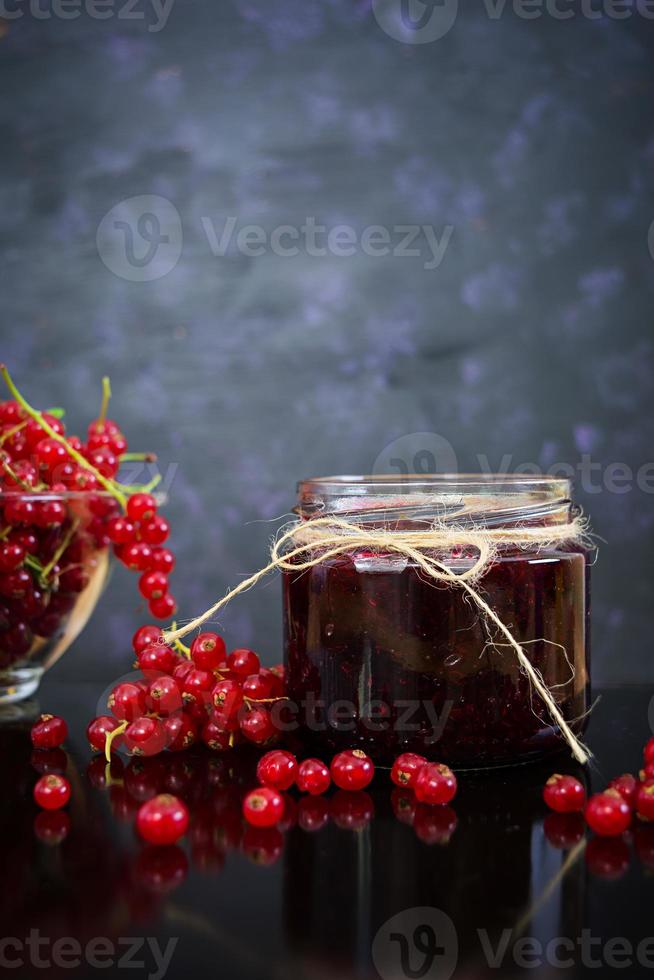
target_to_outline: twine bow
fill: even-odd
[[[201,615],[185,625],[165,633],[165,642],[172,642],[195,630],[212,617],[234,597],[256,585],[266,575],[277,569],[299,573],[331,558],[362,548],[383,554],[394,553],[410,559],[431,579],[463,589],[490,622],[494,624],[515,652],[521,667],[545,704],[552,720],[559,728],[576,759],[584,765],[591,758],[590,751],[572,731],[541,675],[512,633],[483,597],[476,584],[492,563],[502,546],[543,549],[559,544],[584,542],[587,536],[586,522],[576,515],[569,523],[544,527],[486,528],[477,526],[459,527],[435,521],[418,530],[367,528],[349,521],[328,517],[295,522],[282,531],[272,545],[270,562],[231,590]],[[477,556],[466,569],[455,571],[436,555],[457,547],[473,551]]]

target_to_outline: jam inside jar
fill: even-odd
[[[301,570],[283,572],[285,651],[288,694],[299,741],[309,751],[329,753],[348,747],[363,747],[378,763],[389,763],[402,751],[413,751],[456,766],[480,767],[518,763],[564,748],[567,744],[505,639],[461,587],[432,580],[410,559],[398,553],[356,548]],[[409,477],[335,477],[306,480],[298,485],[299,501],[295,511],[303,521],[332,516],[368,528],[395,531],[423,529],[435,520],[461,528],[498,528],[545,527],[569,523],[575,513],[569,481],[553,477],[436,475]],[[575,735],[582,733],[589,704],[589,550],[576,542],[543,546],[503,544],[474,586],[525,650]],[[460,549],[431,553],[456,573],[470,567],[479,553]]]

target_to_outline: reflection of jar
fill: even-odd
[[[515,762],[562,747],[562,739],[540,697],[533,690],[512,649],[460,586],[429,580],[414,562],[400,554],[358,549],[327,559],[302,572],[284,572],[285,649],[289,692],[304,740],[325,751],[359,744],[383,762],[403,750],[417,751],[453,764],[484,765]],[[547,477],[488,476],[418,477],[337,477],[304,481],[299,486],[298,513],[303,520],[332,516],[372,529],[419,530],[435,520],[459,528],[518,529],[522,527],[561,527],[573,519],[569,481]],[[581,732],[589,694],[588,657],[589,624],[588,553],[580,544],[503,545],[475,587],[524,649],[575,733]],[[434,554],[453,571],[461,573],[472,565],[478,553],[465,549]]]

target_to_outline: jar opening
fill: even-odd
[[[496,526],[523,524],[557,524],[569,522],[572,514],[571,483],[567,478],[513,474],[422,474],[405,476],[391,475],[331,476],[306,479],[298,483],[298,504],[295,510],[304,519],[333,514],[360,522],[441,521],[467,525]]]

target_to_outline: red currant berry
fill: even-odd
[[[143,572],[149,570],[152,554],[150,546],[144,542],[137,541],[129,544],[119,546],[116,551],[117,555],[122,562],[129,570]]]
[[[34,788],[33,793],[35,801],[40,807],[46,810],[54,810],[62,808],[68,803],[71,793],[71,789],[70,784],[66,778],[62,776],[53,774],[48,774],[41,777],[37,782]]]
[[[654,737],[652,737],[646,744],[644,748],[644,758],[645,764],[654,764]]]
[[[151,599],[148,603],[148,608],[150,612],[155,618],[162,619],[168,619],[172,617],[176,611],[177,607],[176,601],[172,595],[168,593],[160,597]]]
[[[414,786],[415,795],[418,802],[433,805],[449,803],[455,796],[457,791],[457,780],[450,768],[441,764],[429,763],[422,767],[416,779]]]
[[[298,765],[295,756],[284,750],[274,750],[265,754],[259,761],[257,768],[257,778],[262,785],[268,786],[280,791],[286,791],[294,784],[298,770]]]
[[[224,641],[221,637],[214,633],[210,632],[204,632],[195,637],[191,644],[190,651],[191,658],[197,667],[202,670],[211,671],[215,670],[225,657],[226,649]]]
[[[572,776],[558,774],[554,774],[547,780],[543,792],[543,799],[547,806],[552,810],[559,813],[579,812],[583,810],[586,802],[586,793],[582,784]]]
[[[177,752],[186,750],[196,743],[198,736],[198,725],[194,719],[188,712],[185,711],[168,717],[164,720],[164,725],[166,729],[168,744],[168,749],[172,752]]]
[[[108,700],[108,707],[115,717],[121,720],[132,721],[144,715],[146,708],[146,698],[144,689],[136,684],[129,682],[118,684],[111,693]]]
[[[312,758],[302,761],[299,766],[296,779],[297,787],[301,792],[305,792],[313,796],[317,796],[324,793],[328,790],[331,783],[331,777],[328,767],[319,759]]]
[[[132,645],[134,650],[137,655],[146,648],[152,645],[163,643],[163,634],[161,628],[155,625],[146,625],[138,629],[135,633],[132,639]]]
[[[394,784],[401,788],[412,788],[419,772],[423,765],[427,764],[427,759],[417,754],[408,752],[401,754],[395,761],[391,770],[391,779]]]
[[[49,436],[40,440],[34,450],[37,463],[44,472],[51,475],[56,472],[58,468],[63,466],[70,458],[67,450],[63,444]]]
[[[64,719],[60,717],[47,714],[42,714],[39,721],[34,724],[31,730],[31,737],[32,743],[36,748],[47,749],[58,747],[63,744],[68,734],[68,727]]]
[[[169,536],[170,532],[170,526],[168,521],[163,517],[159,515],[155,515],[151,520],[141,524],[139,529],[139,533],[142,540],[153,546],[158,546],[163,544]]]
[[[149,571],[142,574],[139,580],[139,590],[142,596],[147,599],[159,599],[167,594],[168,588],[168,580],[166,575],[160,572],[154,571]]]
[[[152,548],[151,568],[155,571],[159,571],[167,575],[171,574],[175,567],[175,556],[170,549],[159,547]]]
[[[178,798],[170,794],[161,794],[146,802],[139,809],[136,820],[137,831],[143,839],[149,843],[159,845],[170,845],[178,841],[187,831],[189,823],[189,813],[185,804]]]
[[[139,667],[143,673],[156,672],[167,674],[171,674],[178,664],[179,659],[170,647],[160,644],[145,648],[138,656],[138,663]]]
[[[258,744],[262,744],[268,741],[277,733],[269,713],[264,707],[255,707],[242,716],[239,721],[239,726],[242,733],[248,740]]]
[[[60,810],[42,810],[35,818],[33,826],[34,832],[39,841],[50,846],[56,846],[62,843],[66,838],[70,832],[71,824],[70,816],[66,811]]]
[[[157,504],[154,497],[145,493],[136,493],[129,498],[127,504],[127,515],[131,521],[146,522],[152,520],[156,513],[157,509]]]
[[[148,716],[144,716],[131,722],[124,733],[125,746],[131,755],[148,756],[157,755],[164,750],[168,741],[168,734],[162,721]]]
[[[6,541],[0,545],[0,572],[12,572],[22,565],[26,555],[26,551],[22,545],[16,542]]]
[[[134,525],[125,517],[120,516],[112,519],[106,524],[106,533],[110,541],[115,544],[125,544],[135,542],[136,532]]]
[[[255,827],[264,828],[276,826],[282,819],[285,809],[283,797],[273,788],[262,786],[248,793],[243,802],[243,814],[247,822]]]
[[[165,675],[152,681],[148,689],[148,702],[152,709],[160,716],[168,716],[183,708],[183,700],[179,685],[174,678]]]
[[[107,479],[112,479],[117,474],[119,467],[119,460],[108,446],[103,446],[97,449],[86,451],[85,456],[89,463],[103,476]]]
[[[619,793],[614,790],[608,790],[590,798],[585,809],[585,819],[590,828],[600,836],[617,836],[624,832],[629,826],[631,822],[631,809]]]
[[[208,747],[214,751],[225,751],[231,748],[231,733],[222,729],[215,719],[211,718],[204,724],[201,733],[201,739]]]
[[[212,701],[215,708],[222,718],[227,721],[235,719],[244,702],[242,691],[238,683],[234,680],[229,679],[219,680],[212,690]]]
[[[360,749],[347,750],[336,755],[332,761],[330,769],[331,776],[336,786],[340,789],[354,791],[365,789],[372,781],[374,774],[374,766],[371,759]]]
[[[0,574],[0,594],[10,599],[17,600],[24,598],[31,590],[33,586],[32,578],[29,572],[24,569],[19,569],[9,573]]]
[[[118,727],[119,723],[116,718],[109,716],[99,716],[91,721],[87,727],[86,731],[87,739],[92,749],[94,749],[100,752],[104,752],[106,745],[106,736],[112,732]],[[112,741],[111,751],[116,751],[119,745],[122,741],[122,736],[119,736]]]
[[[261,701],[269,699],[273,696],[274,684],[270,677],[261,672],[260,673],[251,675],[244,679],[242,683],[242,690],[245,698],[255,701]]]
[[[638,783],[635,777],[630,774],[624,774],[613,779],[609,784],[608,788],[616,790],[623,798],[628,805],[633,809],[635,804],[635,799]]]
[[[408,826],[413,826],[415,819],[417,804],[413,792],[396,787],[391,794],[391,804],[395,818]]]
[[[645,820],[654,820],[654,778],[639,784],[635,796],[635,805],[638,816]]]
[[[646,780],[654,779],[654,763],[648,763],[639,773],[639,778],[641,782],[648,781]]]
[[[227,658],[226,662],[229,670],[234,674],[241,678],[245,678],[253,674],[257,674],[260,669],[260,660],[256,653],[252,650],[239,648],[232,651]]]
[[[214,686],[215,679],[213,674],[209,671],[192,668],[185,677],[182,683],[182,692],[185,703],[192,703],[198,701],[203,704],[209,702],[211,698],[211,693]]]

